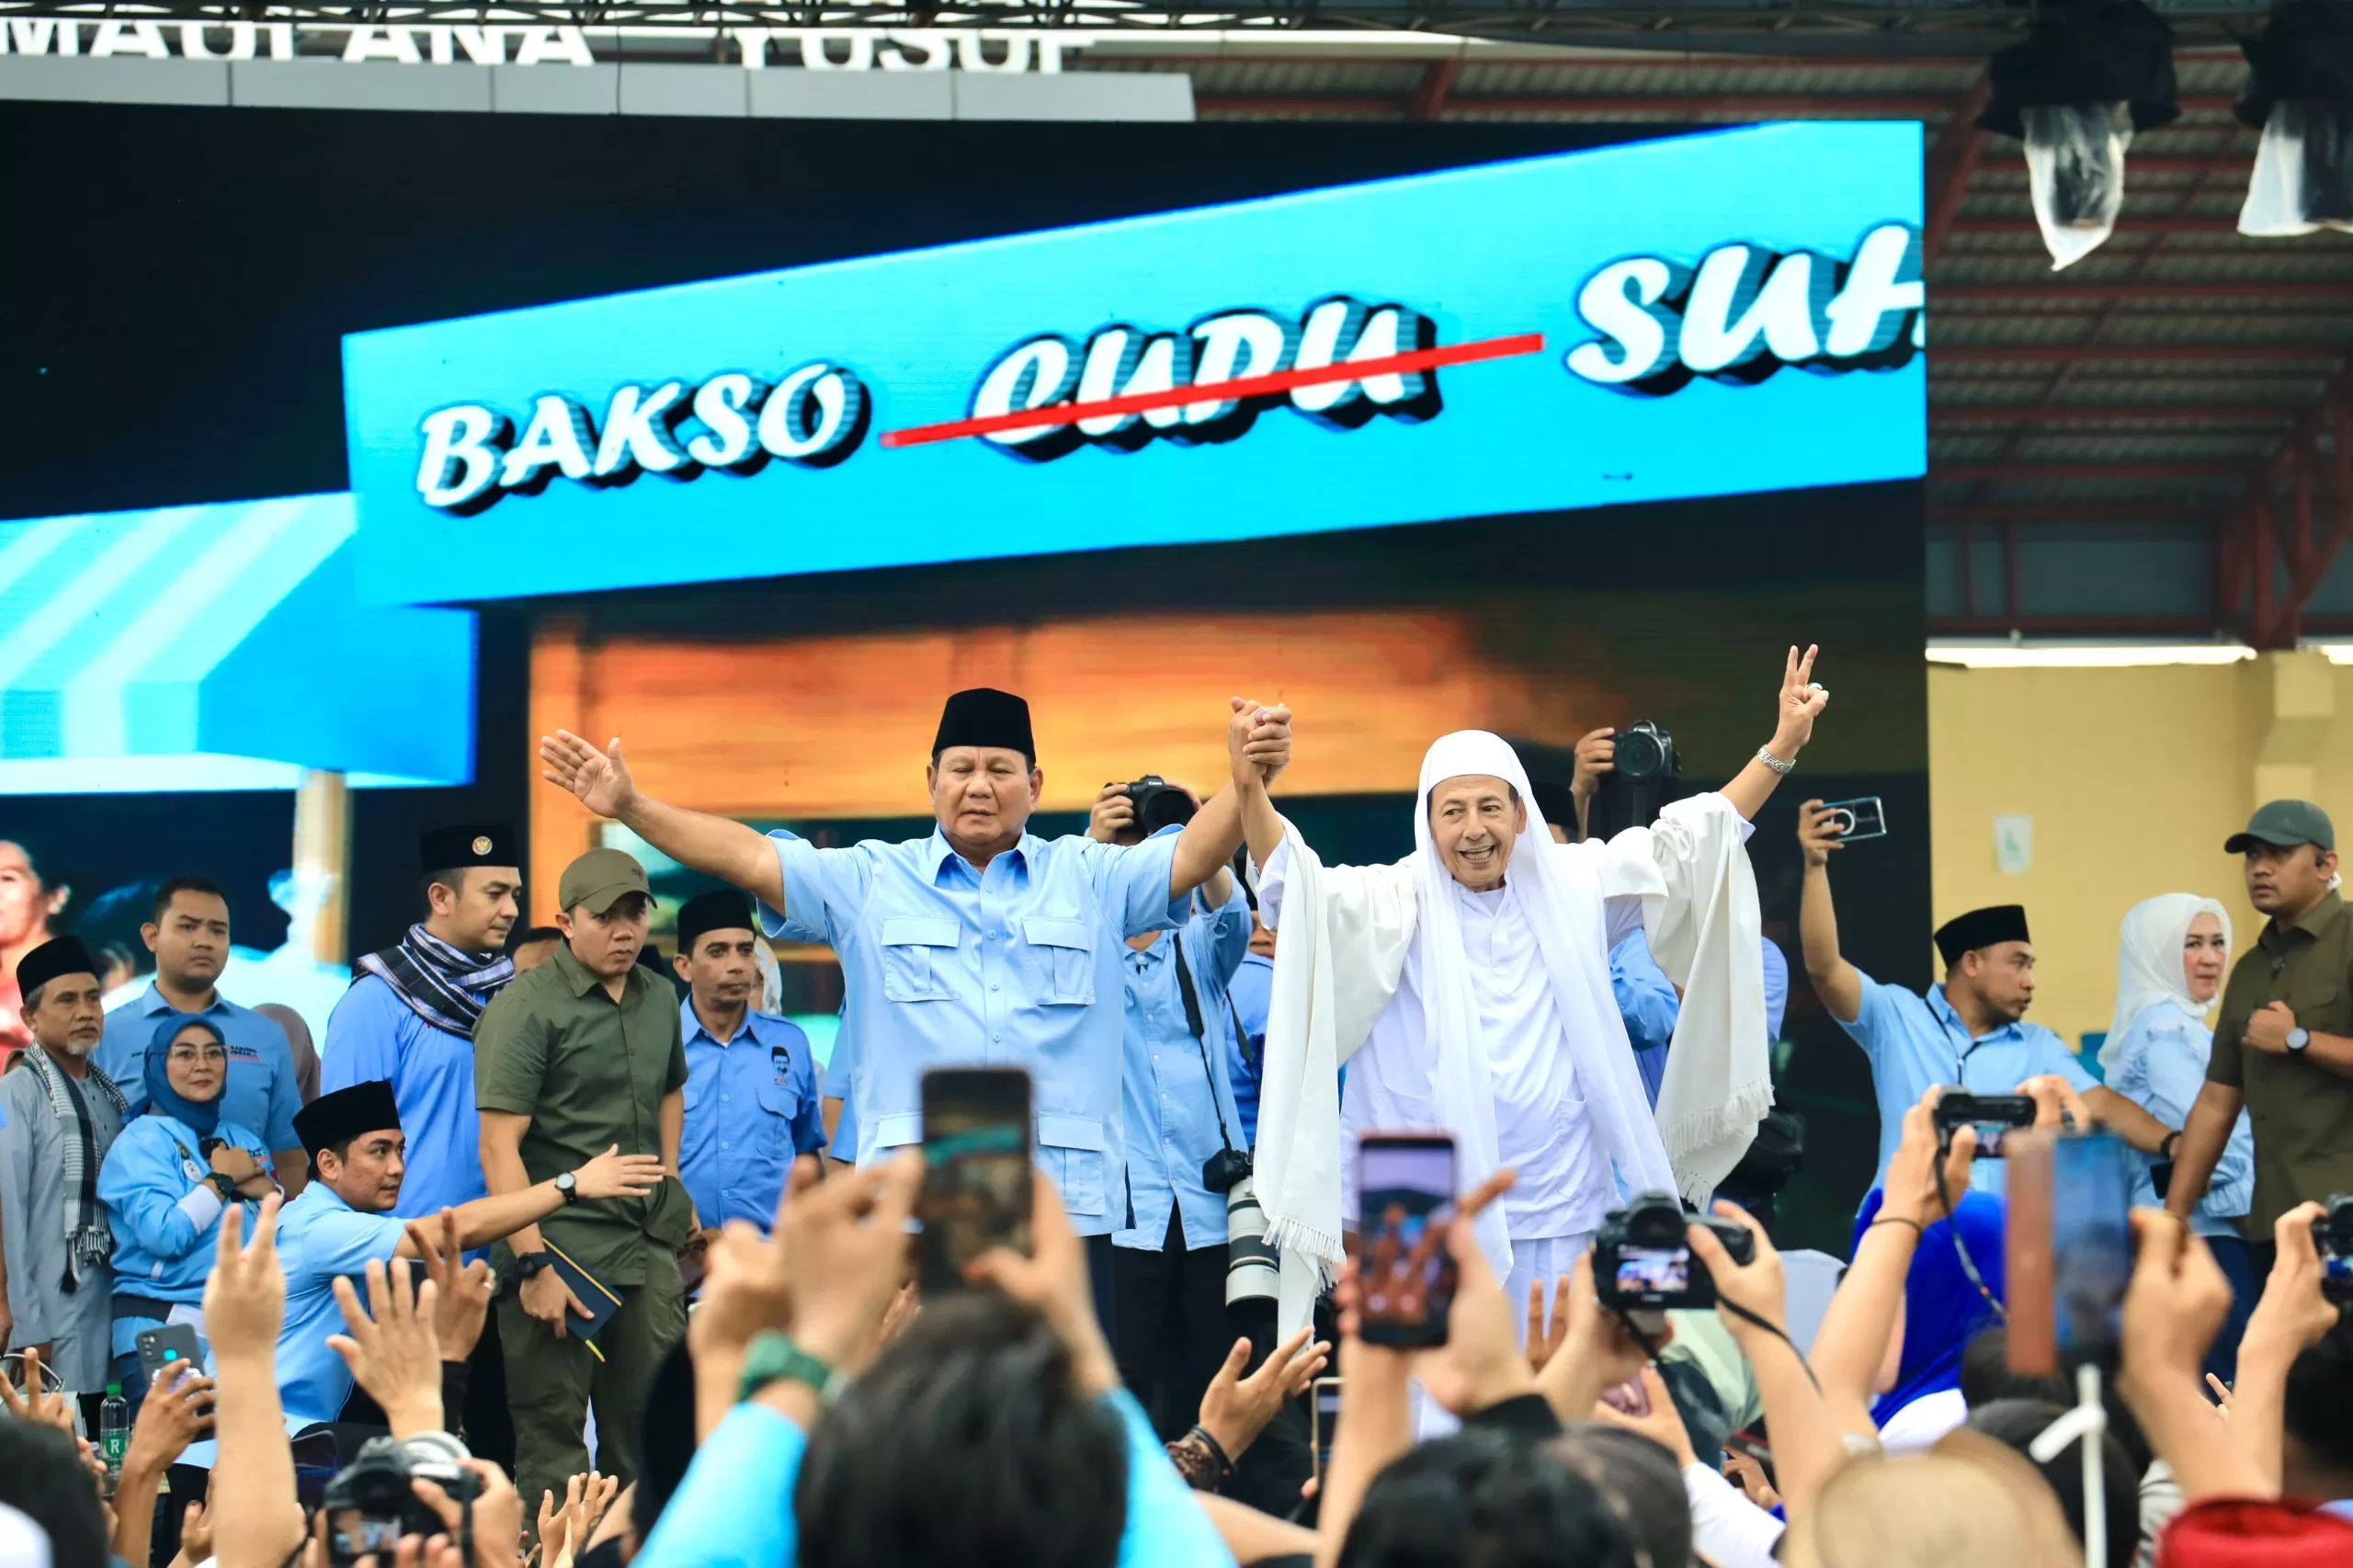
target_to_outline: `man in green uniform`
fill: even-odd
[[[507,1285],[497,1306],[517,1438],[517,1484],[526,1498],[563,1492],[567,1477],[590,1468],[583,1431],[593,1395],[602,1471],[633,1480],[642,1400],[658,1361],[685,1332],[684,1297],[676,1254],[695,1228],[691,1201],[678,1177],[686,1063],[675,991],[636,960],[646,939],[651,897],[642,866],[620,849],[596,848],[565,868],[558,888],[565,941],[547,962],[517,977],[485,1007],[475,1028],[475,1077],[483,1174],[494,1196],[554,1178],[614,1146],[626,1153],[659,1153],[667,1176],[652,1195],[563,1209],[501,1244],[493,1264]],[[601,1288],[620,1304],[587,1341],[566,1324]],[[554,1267],[559,1256],[596,1283],[570,1285]]]
[[[2250,903],[2269,920],[2234,965],[2223,994],[2205,1082],[2180,1136],[2166,1208],[2186,1219],[2203,1193],[2244,1103],[2252,1122],[2256,1183],[2248,1226],[2256,1278],[2268,1276],[2275,1218],[2301,1202],[2353,1191],[2353,915],[2332,886],[2338,866],[2331,819],[2313,802],[2289,800],[2267,802],[2223,848],[2243,857]]]

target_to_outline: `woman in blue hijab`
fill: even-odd
[[[219,1028],[203,1017],[172,1013],[160,1019],[142,1059],[147,1111],[122,1129],[100,1169],[97,1187],[115,1241],[112,1347],[126,1394],[136,1404],[146,1384],[135,1346],[139,1332],[177,1322],[195,1327],[202,1346],[201,1297],[213,1257],[222,1213],[231,1202],[244,1205],[248,1228],[260,1200],[275,1190],[267,1147],[255,1132],[222,1119],[218,1104],[227,1078],[228,1047]]]
[[[1883,1370],[1871,1417],[1890,1448],[1923,1447],[1966,1420],[1966,1403],[1959,1392],[1961,1353],[1972,1336],[1999,1317],[2004,1288],[2004,1201],[1996,1195],[1972,1189],[1962,1194],[1952,1216],[1925,1227],[1906,1276],[1903,1311],[1891,1346],[1894,1367]],[[1857,1244],[1880,1209],[1883,1194],[1876,1188],[1867,1196],[1854,1232]]]

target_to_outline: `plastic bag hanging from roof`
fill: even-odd
[[[2337,0],[2286,0],[2276,6],[2262,36],[2241,42],[2251,69],[2246,87],[2234,112],[2240,122],[2262,129],[2253,176],[2239,221],[2240,233],[2263,237],[2311,233],[2322,228],[2353,229],[2353,6]]]
[[[2120,104],[2099,103],[2070,106],[2029,106],[2022,108],[2032,209],[2055,270],[2063,269],[2103,244],[2110,234],[2123,201],[2125,153],[2132,133]]]

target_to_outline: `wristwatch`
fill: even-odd
[[[553,1265],[552,1254],[543,1251],[519,1256],[516,1258],[514,1275],[518,1282],[529,1280]]]
[[[823,1401],[831,1402],[844,1381],[840,1372],[824,1359],[797,1346],[786,1335],[771,1330],[757,1335],[748,1346],[739,1384],[738,1401],[751,1398],[770,1383],[780,1381],[797,1381],[813,1390]]]
[[[208,1174],[206,1181],[214,1187],[224,1203],[236,1201],[238,1196],[236,1181],[225,1173],[215,1171]]]
[[[2167,1132],[2162,1141],[2156,1157],[2161,1161],[2169,1161],[2174,1158],[2176,1147],[2182,1137],[2182,1131],[2175,1130]]]
[[[553,1184],[566,1206],[578,1202],[575,1176],[571,1172],[565,1172],[553,1177]]]
[[[2302,1052],[2308,1047],[2311,1033],[2305,1028],[2299,1026],[2290,1029],[2285,1038],[2285,1047],[2290,1052]]]

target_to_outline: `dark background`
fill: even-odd
[[[339,340],[356,331],[1644,138],[1677,128],[1474,125],[1097,125],[1077,137],[1025,125],[612,119],[0,103],[0,153],[17,221],[0,256],[0,517],[28,517],[345,489]],[[1793,807],[1803,793],[1884,795],[1896,836],[1841,860],[1848,956],[1882,979],[1924,983],[1928,897],[1920,487],[1903,484],[1203,547],[781,581],[588,601],[599,618],[708,619],[714,604],[747,601],[774,625],[864,625],[1015,585],[1040,608],[1149,581],[1157,606],[1192,582],[1231,606],[1235,580],[1282,582],[1270,611],[1317,583],[1360,604],[1383,583],[1495,568],[1629,595],[1621,631],[1671,666],[1682,643],[1676,628],[1645,623],[1640,595],[1664,587],[1722,594],[1730,603],[1790,592],[1847,594],[1846,641],[1908,663],[1896,696],[1830,721],[1873,725],[1878,763],[1784,790],[1752,847],[1768,919],[1792,957],[1795,1053],[1783,1085],[1819,1126],[1806,1182],[1849,1197],[1870,1176],[1872,1126],[1859,1054],[1817,1015],[1795,960]],[[241,944],[267,949],[283,937],[265,884],[290,854],[291,796],[206,794],[17,799],[0,802],[0,834],[38,839],[46,871],[76,887],[76,904],[133,879],[199,870],[229,886]],[[384,945],[414,917],[415,837],[429,824],[527,817],[527,606],[489,606],[482,619],[476,783],[465,789],[357,795],[351,933],[355,951]],[[1305,803],[1350,852],[1383,853],[1397,803],[1364,797]],[[1745,756],[1745,735],[1678,737],[1702,758]],[[1461,549],[1464,528],[1493,529],[1492,548]]]

